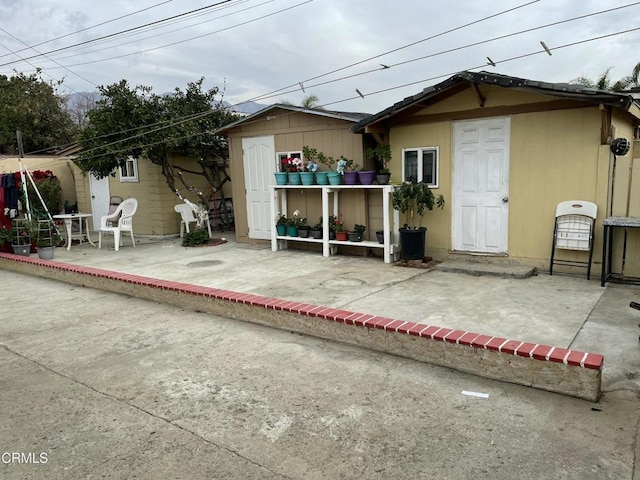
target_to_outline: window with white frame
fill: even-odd
[[[301,151],[294,151],[290,152],[276,152],[277,159],[277,163],[278,171],[282,172],[286,171],[283,165],[283,160],[290,158],[298,158],[302,160],[303,156]]]
[[[130,156],[126,159],[124,164],[120,168],[120,182],[138,182],[138,177],[137,158]]]
[[[420,182],[426,183],[430,188],[438,188],[438,147],[422,147],[420,148],[411,148],[403,149],[403,154],[402,175],[403,181]]]

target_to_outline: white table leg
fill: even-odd
[[[72,219],[70,218],[64,220],[67,232],[67,243],[66,247],[68,251],[70,250],[72,241],[71,237],[72,233]]]

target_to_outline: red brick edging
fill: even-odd
[[[68,278],[68,274],[89,280],[89,286],[117,292],[122,290],[102,283],[112,282],[184,296],[192,296],[191,302],[140,291],[138,297],[158,300],[189,307],[195,298],[205,301],[224,302],[222,306],[209,304],[209,312],[310,334],[363,346],[476,374],[597,401],[600,397],[601,379],[604,357],[598,354],[536,344],[447,328],[422,324],[327,307],[183,283],[35,258],[0,253],[0,268],[79,284],[77,278]],[[316,323],[304,326],[299,323],[300,317],[310,319],[323,319],[344,326],[365,328],[369,336],[379,330],[386,336],[373,339],[354,338],[355,332],[349,331],[346,339],[343,331]],[[480,363],[484,362],[489,374],[483,375],[484,370],[464,363],[469,353],[459,349],[470,346],[473,353],[480,354]],[[439,342],[444,361],[438,362],[438,351],[405,353],[405,349],[409,350],[434,348],[423,340]],[[445,346],[455,346],[463,364],[457,366]],[[298,324],[291,318],[273,320],[274,312],[290,314],[298,318]],[[234,304],[250,307],[249,311],[240,312],[228,308]],[[501,378],[501,372],[514,374],[514,378]],[[535,371],[524,374],[519,370],[532,367]],[[421,342],[418,346],[407,343],[408,339]],[[372,346],[371,342],[386,343],[391,345]],[[516,363],[518,359],[537,363]],[[391,341],[388,334],[397,334]],[[253,318],[243,318],[247,313]],[[406,336],[403,344],[401,335]]]

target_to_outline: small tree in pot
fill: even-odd
[[[391,148],[389,144],[383,145],[379,144],[374,148],[369,147],[367,150],[367,156],[374,160],[374,161],[378,167],[378,172],[376,178],[379,185],[388,185],[390,177],[390,172],[388,165],[391,160]]]
[[[445,201],[442,195],[435,196],[426,183],[421,182],[415,183],[409,182],[405,182],[392,193],[393,208],[406,216],[404,225],[400,230],[400,241],[403,258],[410,260],[422,259],[424,256],[426,228],[421,226],[422,218],[427,210],[433,210],[434,206],[441,209],[444,208]]]

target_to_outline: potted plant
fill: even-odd
[[[304,145],[303,150],[303,154],[306,160],[313,163],[317,166],[315,175],[318,185],[325,185],[329,184],[334,185],[338,185],[341,183],[342,177],[340,173],[333,170],[337,162],[333,157],[327,156],[324,153],[316,151],[318,150]],[[320,164],[325,166],[328,169],[325,171],[319,171]]]
[[[13,233],[12,248],[14,254],[25,256],[29,256],[31,249],[31,241],[33,229],[32,224],[28,219],[17,219],[13,221]]]
[[[310,228],[310,234],[312,238],[317,239],[322,239],[323,235],[323,228],[322,219],[319,219],[321,220]]]
[[[366,226],[357,224],[356,223],[353,229],[354,230],[349,231],[348,234],[349,241],[354,242],[360,242],[362,241],[362,237],[364,233],[366,230]]]
[[[285,236],[287,233],[288,220],[285,215],[278,213],[276,216],[276,225],[277,235],[280,236]]]
[[[333,220],[330,224],[330,228],[335,232],[335,239],[339,241],[348,241],[348,231],[345,229],[344,224],[339,218],[335,216],[331,216],[329,221]]]
[[[60,240],[58,234],[53,230],[52,223],[48,220],[41,220],[38,223],[36,246],[37,244],[37,253],[39,258],[50,260],[54,258],[54,248]]]
[[[301,158],[293,157],[289,157],[281,160],[281,171],[288,172],[288,183],[291,185],[300,185],[301,181],[300,172],[303,166],[303,161]]]
[[[309,236],[311,227],[307,224],[307,219],[305,218],[300,218],[298,221],[298,232],[300,237],[303,238],[308,238]]]
[[[440,195],[436,197],[426,183],[420,182],[416,183],[406,182],[392,192],[392,201],[394,209],[405,215],[406,222],[403,227],[399,229],[401,249],[403,258],[407,260],[415,260],[424,258],[426,227],[421,226],[422,218],[427,210],[433,210],[434,206],[440,208],[444,208],[444,197]]]
[[[383,185],[388,185],[390,178],[390,172],[388,165],[391,159],[391,149],[390,145],[383,145],[379,144],[374,148],[369,147],[367,150],[367,156],[376,162],[378,169],[376,177],[378,184]]]
[[[295,210],[292,215],[292,217],[288,219],[287,224],[287,232],[289,236],[294,237],[299,237],[299,228],[305,224],[306,224],[306,218],[301,218],[299,210]]]
[[[345,184],[350,185],[355,185],[357,182],[357,170],[360,166],[354,160],[345,158],[346,157],[342,156],[337,160],[337,171],[344,176]]]

